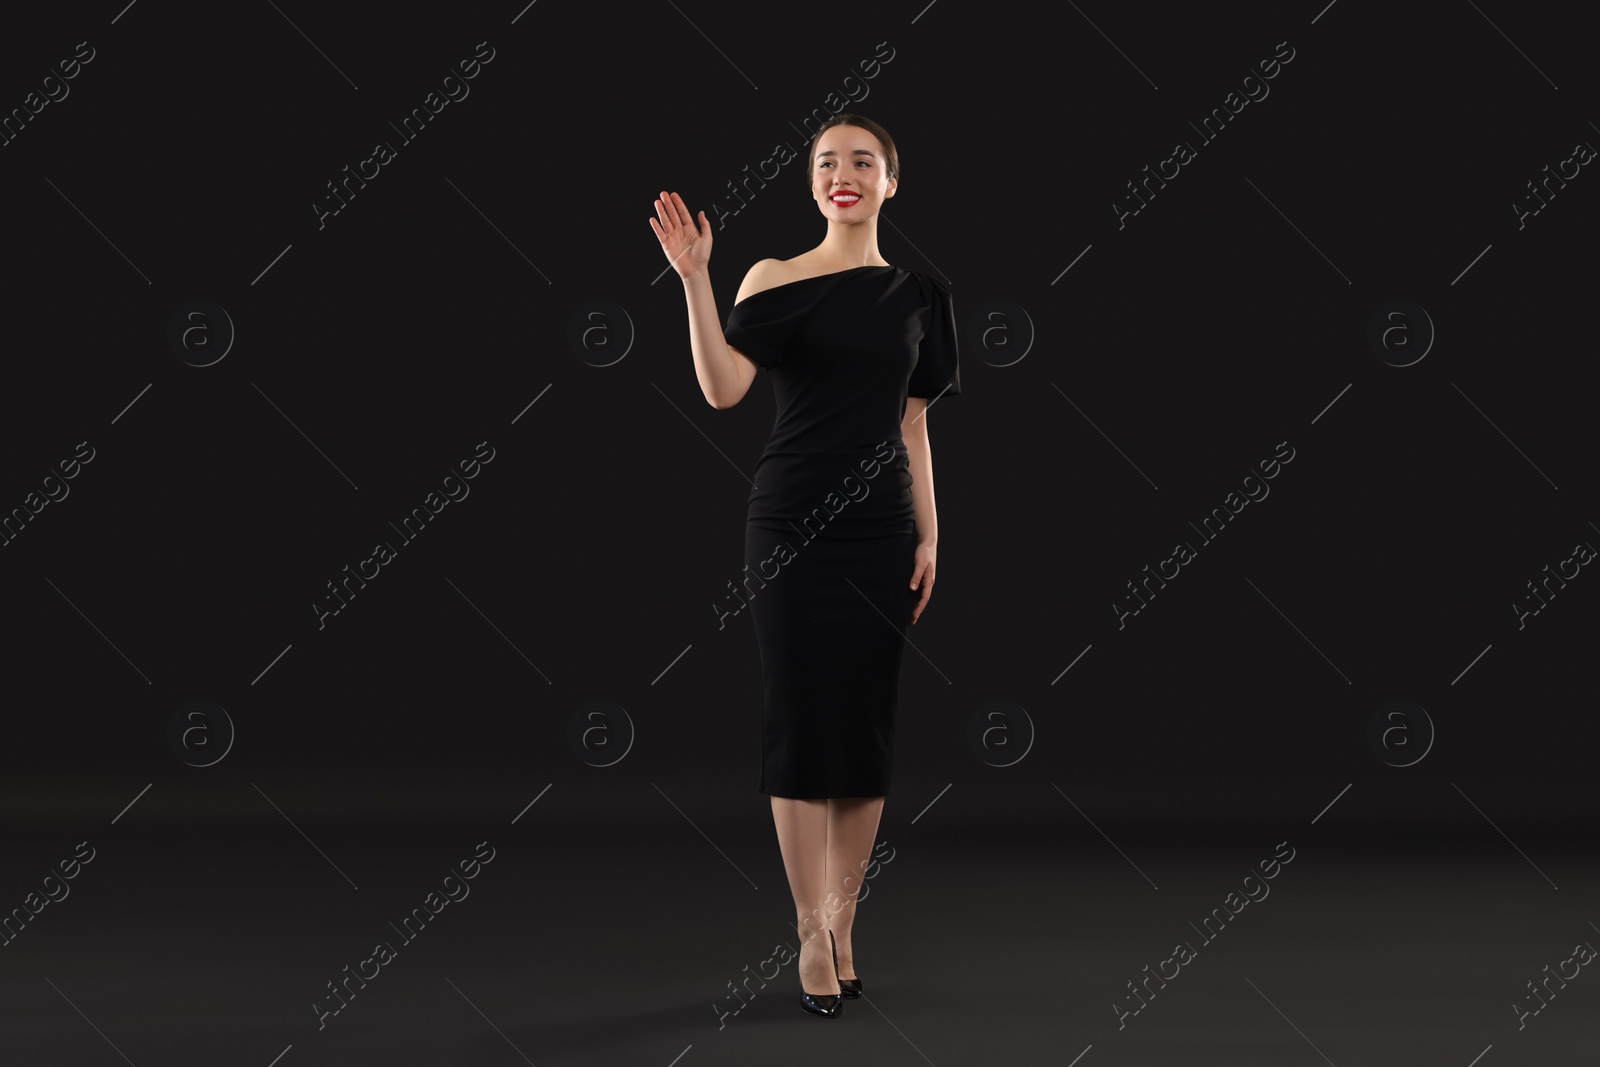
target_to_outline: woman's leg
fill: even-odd
[[[840,994],[840,988],[835,976],[827,933],[830,912],[826,899],[830,800],[788,798],[772,796],[771,803],[780,848],[796,909],[796,927],[800,940],[798,965],[802,991],[814,994]]]
[[[859,894],[870,862],[885,797],[835,798],[827,800],[827,893],[832,895],[830,926],[837,946],[838,977],[848,979],[857,977],[853,965],[852,932]]]

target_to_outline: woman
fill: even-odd
[[[884,263],[877,241],[878,211],[896,192],[899,168],[894,142],[876,122],[846,112],[826,121],[810,143],[807,184],[828,228],[820,245],[789,260],[764,259],[749,268],[723,330],[707,270],[713,237],[704,210],[696,224],[680,196],[662,191],[651,226],[685,287],[695,371],[708,403],[723,410],[742,400],[760,367],[767,369],[777,401],[778,419],[757,467],[745,526],[745,588],[761,653],[763,696],[761,793],[768,794],[797,915],[802,1008],[813,1014],[835,1018],[844,998],[861,996],[852,940],[856,901],[888,791],[899,671],[908,628],[923,611],[934,589],[937,527],[926,411],[930,400],[959,393],[955,319],[949,291],[928,276]]]

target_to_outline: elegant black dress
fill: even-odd
[[[761,793],[790,798],[875,797],[889,794],[899,673],[912,609],[921,591],[910,590],[917,539],[908,456],[900,429],[908,397],[943,398],[960,392],[954,310],[949,290],[928,276],[892,266],[862,266],[783,284],[756,293],[731,308],[724,331],[727,343],[768,371],[776,401],[776,424],[756,469],[747,511],[741,596],[750,608],[760,652],[763,686]]]

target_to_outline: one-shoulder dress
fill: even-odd
[[[877,797],[889,795],[900,668],[912,610],[920,593],[910,588],[917,539],[909,459],[900,431],[908,396],[935,400],[960,393],[956,323],[950,291],[923,273],[890,266],[863,266],[790,282],[755,293],[731,308],[723,331],[728,344],[768,371],[776,403],[775,425],[755,470],[746,518],[743,573],[738,594],[750,609],[760,653],[763,695],[760,793],[789,798]]]

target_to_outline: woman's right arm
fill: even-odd
[[[709,404],[716,409],[730,408],[743,400],[756,375],[757,365],[743,353],[727,344],[707,271],[701,269],[682,278],[688,309],[690,341],[698,381]],[[764,260],[751,267],[735,298],[735,304],[761,288],[760,277],[768,261]]]
[[[663,191],[655,203],[657,218],[649,220],[665,254],[683,282],[687,305],[691,348],[698,382],[709,404],[718,410],[735,406],[746,394],[756,374],[757,365],[745,355],[727,344],[710,282],[708,267],[712,242],[711,226],[702,210],[697,224],[678,193]],[[767,285],[760,280],[774,260],[761,260],[750,268],[735,298],[735,304]]]

